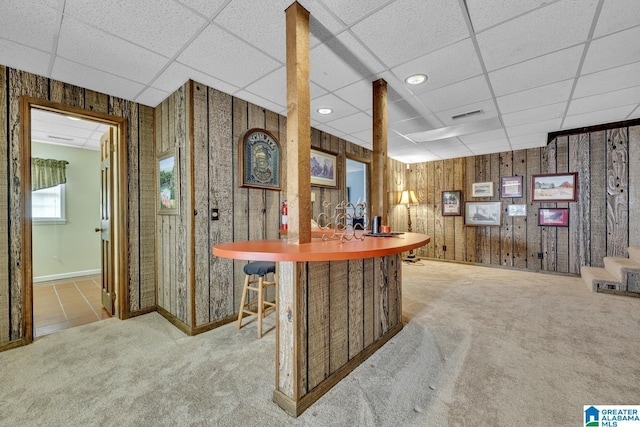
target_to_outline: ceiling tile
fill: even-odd
[[[390,103],[387,104],[387,119],[388,123],[392,124],[397,122],[419,117],[423,117],[423,114],[419,111],[408,101],[408,100],[404,99],[399,101]]]
[[[372,108],[372,82],[367,79],[364,79],[335,91],[333,93],[343,99],[348,100],[351,104],[364,111],[368,110]]]
[[[269,100],[249,92],[245,90],[240,90],[233,95],[238,98],[239,98],[271,111],[278,111],[284,107],[274,103]]]
[[[506,135],[504,129],[498,129],[490,131],[467,135],[460,136],[459,139],[466,145],[473,145],[489,143],[499,144],[502,143],[507,143]]]
[[[312,122],[312,127],[319,130],[337,137],[343,137],[344,133],[324,123]]]
[[[490,80],[496,96],[504,95],[572,78],[576,76],[584,48],[584,44],[549,54],[489,73]]]
[[[372,129],[372,118],[369,116],[361,112],[355,114],[334,120],[325,123],[335,128],[340,129],[346,134],[351,134],[369,129]]]
[[[257,81],[246,87],[246,90],[268,100],[280,106],[279,109],[286,107],[287,103],[286,98],[286,69],[281,67]]]
[[[572,100],[567,113],[569,116],[598,111],[623,106],[640,103],[640,86],[630,88],[617,91]]]
[[[402,82],[407,77],[414,74],[421,73],[428,75],[428,79],[425,83],[413,86],[406,85],[407,89],[415,94],[418,94],[454,83],[472,77],[482,74],[482,69],[474,46],[470,38],[468,38],[459,42],[423,56],[394,68],[391,70]]]
[[[544,132],[549,133],[554,132],[560,130],[560,126],[562,122],[562,118],[553,119],[509,127],[506,128],[507,133],[510,138],[519,136],[532,134]]]
[[[562,118],[567,104],[566,102],[553,104],[544,106],[506,114],[501,115],[505,126],[510,127],[542,121],[553,119]]]
[[[477,41],[487,69],[490,71],[584,42],[587,38],[598,0],[564,0],[547,6],[492,28],[477,35]],[[523,38],[524,33],[527,37]]]
[[[637,102],[636,104],[603,110],[566,117],[563,124],[562,129],[572,129],[582,127],[615,122],[629,119],[628,115],[634,110],[637,105]]]
[[[469,150],[475,153],[480,150],[491,150],[492,152],[503,151],[503,147],[509,147],[509,143],[507,138],[496,138],[494,139],[488,140],[471,144],[465,142],[465,144]]]
[[[567,101],[573,84],[573,80],[568,80],[551,84],[503,96],[497,98],[499,108],[502,114],[530,109]]]
[[[311,103],[311,118],[321,123],[325,123],[347,116],[354,114],[359,111],[356,108],[332,94],[328,94],[315,99]],[[332,109],[334,113],[327,115],[322,115],[317,112],[317,108],[328,107]]]
[[[432,112],[437,112],[485,100],[492,98],[484,76],[479,76],[464,81],[418,95],[417,98],[425,104]]]
[[[219,79],[239,87],[243,87],[256,80],[261,76],[274,70],[282,65],[240,40],[214,25],[210,25],[188,46],[178,58],[178,61],[186,65],[214,76]]]
[[[388,66],[392,67],[411,60],[417,57],[461,40],[469,36],[460,6],[457,2],[440,1],[436,2],[429,2],[421,0],[396,1],[351,27],[357,37],[373,50],[377,52],[380,59]],[[401,23],[403,25],[388,25],[392,22]]]
[[[310,55],[310,80],[330,91],[347,86],[382,71],[384,67],[347,32],[338,36],[311,50]]]
[[[205,24],[206,20],[191,11],[172,1],[138,0],[134,2],[122,0],[117,1],[67,0],[64,8],[65,18],[71,16],[85,23],[126,40],[135,40],[136,44],[168,57],[172,57],[194,36],[195,32]]]
[[[157,54],[116,37],[89,26],[73,18],[65,18],[61,28],[57,52],[58,56],[79,63],[89,65],[105,72],[124,77],[131,76],[140,82],[146,82],[153,78],[167,62],[167,59]]]
[[[628,28],[639,24],[640,10],[640,3],[636,0],[605,0],[596,27],[593,37],[598,37]]]
[[[513,150],[518,150],[522,149],[542,147],[547,145],[547,140],[548,134],[545,132],[538,133],[518,136],[511,138],[510,139]]]
[[[90,68],[84,65],[69,61],[62,58],[56,58],[52,72],[51,78],[70,83],[81,87],[90,88],[93,90],[130,100],[137,94],[144,89],[143,85],[96,69]]]
[[[478,33],[489,27],[508,20],[526,13],[530,11],[546,5],[547,1],[539,0],[520,0],[516,1],[510,0],[466,0],[470,18],[475,32]]]
[[[214,18],[217,14],[221,12],[221,7],[227,3],[228,3],[228,0],[176,0],[177,2],[189,7],[194,10],[194,11],[203,15],[208,19]]]
[[[579,98],[608,92],[640,85],[640,62],[635,63],[579,77],[574,93],[574,97]]]
[[[50,51],[53,41],[53,37],[57,30],[57,2],[50,1],[46,2],[35,0],[3,0],[2,11],[0,14],[0,37],[15,42],[31,47],[46,51]]]
[[[587,74],[635,62],[640,58],[640,26],[592,41],[589,47],[582,70],[582,74]],[[640,14],[638,18],[640,21]]]
[[[50,54],[6,40],[0,38],[0,50],[3,54],[2,64],[6,66],[26,71],[43,76],[47,76],[50,59]]]
[[[172,93],[184,84],[188,80],[190,79],[229,94],[235,93],[239,88],[209,75],[193,69],[177,62],[173,62],[169,67],[167,67],[157,79],[153,81],[152,86],[157,89]]]
[[[440,126],[440,124],[434,116],[427,117],[419,117],[407,120],[396,122],[389,125],[389,127],[398,132],[402,134],[407,134],[426,131],[434,129]]]
[[[323,0],[323,2],[345,25],[350,25],[365,16],[370,14],[377,9],[390,1],[388,0],[351,0],[347,2],[343,0]]]
[[[168,97],[173,92],[166,92],[162,90],[151,87],[147,88],[134,99],[134,101],[147,106],[155,107]]]

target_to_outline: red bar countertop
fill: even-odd
[[[294,261],[298,262],[313,261],[334,261],[359,259],[386,256],[419,248],[429,243],[430,239],[428,235],[417,233],[406,233],[395,236],[387,237],[375,237],[367,236],[362,240],[356,239],[341,243],[339,239],[323,241],[315,238],[311,243],[299,244],[288,244],[286,240],[258,240],[223,243],[215,245],[212,250],[213,255],[224,258],[238,259],[254,261]]]

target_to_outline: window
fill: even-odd
[[[59,184],[59,185],[34,191],[32,193],[32,221],[40,223],[66,223],[65,212],[65,184]]]

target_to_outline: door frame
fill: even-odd
[[[19,100],[20,104],[21,148],[22,157],[21,172],[21,199],[23,214],[23,243],[21,252],[23,285],[22,306],[22,319],[25,344],[31,343],[34,339],[33,322],[33,289],[31,191],[31,109],[34,108],[102,123],[116,128],[114,163],[117,167],[114,179],[117,189],[114,199],[113,213],[117,223],[114,228],[115,252],[114,260],[115,266],[114,270],[117,283],[118,318],[123,319],[129,318],[130,306],[124,302],[129,300],[128,271],[129,267],[128,250],[128,210],[127,132],[127,119],[42,99],[22,96]]]

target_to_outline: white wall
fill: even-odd
[[[100,234],[93,230],[100,225],[100,152],[32,142],[32,157],[51,158],[59,160],[67,160],[66,209],[67,224],[33,224],[32,246],[33,250],[33,270],[34,282],[46,276],[67,277],[101,268],[101,245]]]

